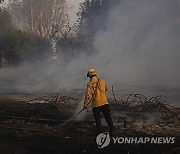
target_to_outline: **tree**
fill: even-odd
[[[8,31],[12,30],[13,29],[11,17],[9,13],[6,9],[2,8],[0,8],[0,68],[2,65],[2,61],[3,57],[2,52],[3,49],[2,48],[3,43],[2,43],[4,35],[8,33]]]
[[[39,57],[44,57],[45,54],[50,54],[50,49],[51,45],[49,40],[44,37],[38,36],[37,34],[30,32],[26,32],[21,30],[17,30],[13,25],[11,16],[8,10],[8,9],[2,7],[1,9],[0,7],[0,67],[1,67],[5,64],[1,63],[3,58],[8,64],[13,65],[17,65],[25,61],[31,61],[34,59],[41,58]]]
[[[60,35],[61,31],[63,31],[64,26],[67,20],[67,16],[65,12],[65,0],[22,0],[22,2],[11,3],[11,6],[12,14],[14,14],[16,19],[19,18],[18,20],[23,22],[24,25],[27,25],[29,31],[37,34],[42,37],[49,38],[53,38],[58,35]]]
[[[32,33],[28,32],[23,32],[19,30],[14,29],[14,30],[8,32],[7,34],[3,35],[1,39],[0,40],[1,56],[5,59],[7,60],[8,64],[15,65],[17,65],[25,61],[31,61],[36,58],[41,56],[43,52],[43,55],[48,52],[50,48],[50,44],[48,40],[44,38],[42,38]]]
[[[118,0],[85,0],[85,2],[81,3],[80,6],[81,10],[78,14],[79,18],[78,23],[79,21],[79,27],[77,31],[78,31],[78,37],[84,42],[85,46],[88,46],[88,48],[92,51],[94,49],[90,48],[93,47],[93,42],[94,36],[98,30],[104,29],[105,27],[109,9],[113,6],[113,5],[118,3]]]
[[[1,7],[0,14],[0,33],[6,33],[13,28],[12,23],[11,17],[9,13],[6,9],[2,9]]]

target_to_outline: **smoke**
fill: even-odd
[[[152,113],[146,113],[142,119],[138,118],[140,119],[136,120],[135,125],[141,126],[145,125],[149,125],[157,123],[162,119],[157,115],[159,114],[153,113],[153,115],[152,117]]]
[[[180,56],[180,51],[179,53],[180,46],[179,42],[180,38],[180,25],[176,22],[177,18],[176,1],[166,0],[122,0],[117,7],[111,9],[110,12],[105,30],[99,31],[96,35],[94,43],[98,53],[95,57],[96,65],[101,68],[100,70],[109,75],[114,81],[118,81],[118,83],[121,83],[133,85],[165,85],[170,86],[179,85],[180,77],[180,73],[179,69],[177,69],[180,64],[179,58]]]
[[[22,65],[17,68],[5,68],[0,70],[0,82],[1,88],[0,92],[26,92],[24,93],[33,92],[57,92],[65,90],[72,90],[76,88],[80,89],[84,85],[85,85],[86,80],[83,80],[87,78],[84,74],[82,77],[80,73],[78,76],[75,68],[71,67],[70,68],[71,64],[68,66],[64,66],[56,61],[49,59],[44,62],[40,62],[28,63]]]
[[[25,92],[43,91],[58,91],[64,89],[86,88],[86,83],[88,80],[85,76],[88,69],[92,67],[96,69],[101,77],[105,78],[109,85],[116,84],[116,86],[121,85],[136,85],[156,87],[160,85],[167,87],[180,87],[180,69],[177,68],[180,66],[180,42],[179,44],[180,36],[180,26],[177,20],[177,13],[178,13],[176,0],[121,0],[116,6],[110,9],[107,19],[107,22],[104,29],[100,27],[94,38],[94,46],[97,52],[95,55],[81,54],[74,64],[73,61],[64,66],[50,60],[43,62],[37,62],[33,64],[25,64],[17,69],[5,69],[0,71],[0,80],[1,90],[6,91],[12,89]]]
[[[85,110],[76,117],[77,122],[78,121],[82,121],[87,117],[88,113],[92,108],[92,105],[89,105],[87,110]],[[83,99],[78,103],[75,113],[76,114],[82,109],[84,104],[84,100]]]

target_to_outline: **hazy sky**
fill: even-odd
[[[79,9],[79,4],[85,0],[66,0],[67,5],[70,19],[70,23],[75,23],[77,19],[77,15],[76,14],[78,13]]]

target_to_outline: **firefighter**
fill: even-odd
[[[102,112],[109,127],[109,130],[110,134],[113,134],[114,130],[114,127],[110,112],[109,104],[107,99],[105,91],[107,91],[107,87],[106,82],[102,79],[98,78],[97,75],[98,73],[93,69],[89,69],[87,75],[90,79],[89,83],[87,85],[86,95],[85,96],[83,109],[87,109],[87,107],[92,100],[93,110],[93,112],[96,124],[97,132],[98,134],[103,132],[102,126],[101,124],[101,120],[100,113]]]

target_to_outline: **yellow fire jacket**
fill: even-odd
[[[108,102],[105,92],[106,90],[107,92],[107,87],[106,82],[102,79],[96,78],[98,77],[93,77],[87,85],[87,88],[84,102],[84,106],[88,106],[88,105],[92,99],[93,107],[97,107],[102,106],[109,103]]]

